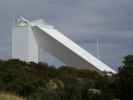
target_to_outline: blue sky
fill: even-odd
[[[133,1],[131,0],[0,0],[0,57],[1,59],[5,59],[10,58],[11,52],[10,54],[11,44],[11,34],[13,19],[17,16],[23,16],[27,18],[32,20],[41,18],[43,19],[48,23],[54,26],[59,30],[90,52],[94,55],[96,55],[96,39],[99,39],[100,43],[100,50],[101,60],[105,62],[107,64],[116,69],[121,64],[122,58],[128,54],[133,54],[133,5]],[[51,64],[59,65],[60,64],[56,59],[52,59],[51,56],[47,57],[48,58],[42,56],[43,55],[47,54],[42,51],[41,50],[41,60],[47,62]],[[50,61],[48,60],[51,59]]]

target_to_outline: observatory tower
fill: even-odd
[[[13,28],[12,39],[12,58],[17,58],[25,61],[29,61],[38,62],[39,58],[39,48],[43,48],[43,49],[51,54],[60,60],[65,64],[69,66],[74,66],[78,68],[89,69],[95,70],[99,72],[107,72],[116,73],[116,71],[115,71],[111,68],[85,50],[79,46],[74,42],[63,34],[57,30],[52,26],[48,25],[41,20],[33,21],[29,21],[22,17],[18,19],[17,18],[15,27]]]
[[[27,21],[29,20],[27,20],[22,17],[20,17],[20,18],[16,20],[16,24],[13,28],[12,37],[12,58],[15,58],[20,59],[26,61],[33,61],[37,63],[38,61],[38,56],[39,50],[38,45],[32,30],[31,27],[30,23]]]

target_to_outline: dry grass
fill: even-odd
[[[0,93],[0,100],[27,100],[23,98],[12,94],[4,93]]]

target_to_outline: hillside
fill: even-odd
[[[125,74],[123,74],[123,68],[127,68],[126,69],[130,68],[130,72],[133,67],[126,67],[121,68],[119,73],[110,77],[105,75],[104,76],[94,71],[77,69],[72,67],[63,66],[58,68],[56,68],[45,63],[38,63],[38,64],[31,62],[29,63],[15,59],[10,59],[12,60],[4,61],[0,60],[0,91],[9,92],[27,98],[27,100],[78,100],[112,100],[116,98],[121,98],[121,94],[123,95],[120,89],[124,89],[119,87],[123,85],[123,84],[122,80],[120,80]],[[132,56],[127,56],[127,59],[125,56],[125,59],[124,64],[127,66],[127,62],[131,61],[130,62],[130,66],[133,64],[133,61]],[[128,86],[133,86],[128,83]],[[131,77],[130,75],[131,79],[133,79],[132,75]],[[131,82],[132,81],[133,82],[132,80],[128,80]],[[127,91],[127,95],[128,93],[130,91]],[[122,99],[125,100],[127,99]],[[124,72],[125,73],[125,69]]]

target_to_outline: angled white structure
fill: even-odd
[[[23,18],[21,18],[16,21],[16,25],[13,29],[12,40],[12,58],[18,58],[22,60],[38,62],[39,50],[39,48],[43,48],[51,54],[56,57],[67,65],[70,66],[76,66],[77,68],[92,69],[101,72],[107,72],[116,73],[116,71],[115,71],[101,61],[79,46],[67,37],[53,27],[46,24],[41,20],[31,22]]]

